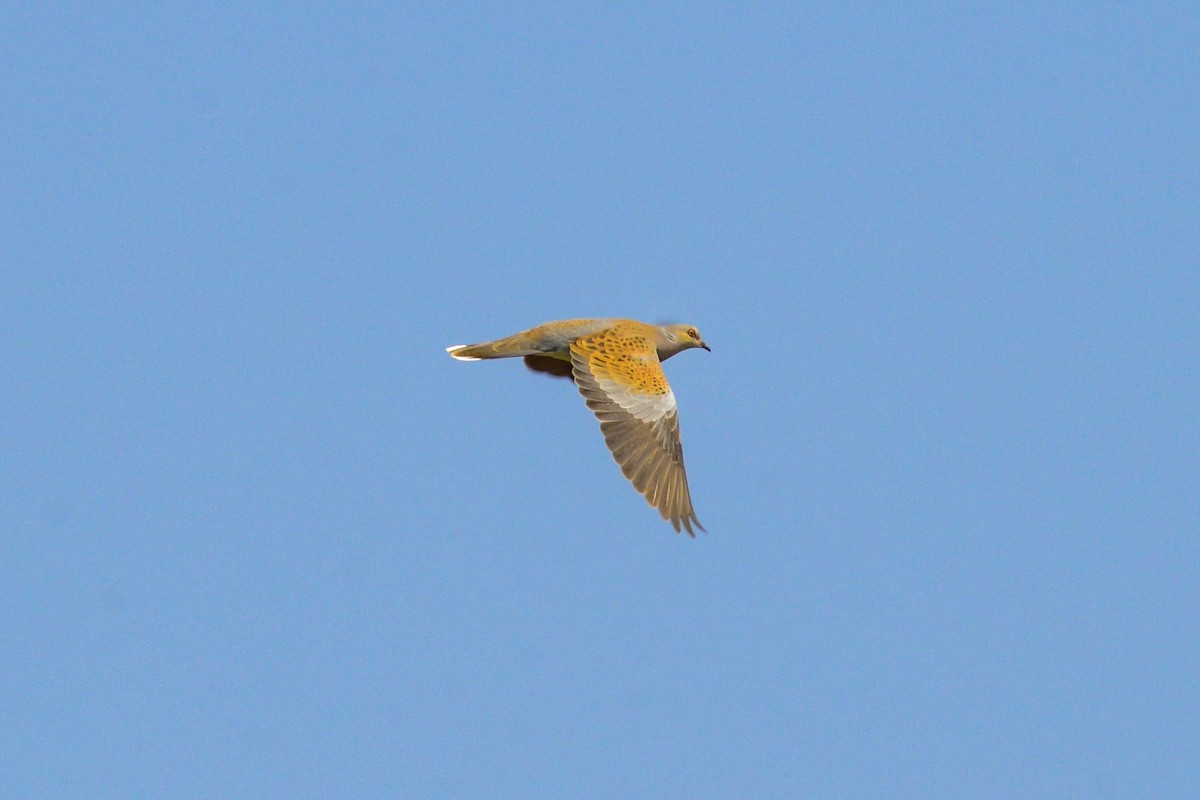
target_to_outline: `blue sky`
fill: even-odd
[[[0,795],[17,798],[375,797],[1186,798],[1200,785],[1200,357],[1200,14],[1184,3],[1040,6],[619,4],[267,6],[25,4],[0,9],[0,447]],[[580,315],[695,323],[712,346],[669,362],[703,536],[676,536],[622,479],[577,391],[509,362],[457,364],[442,349]]]

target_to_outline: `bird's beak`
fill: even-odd
[[[706,350],[707,351],[711,352],[711,348],[703,341],[700,341],[698,346],[699,346]]]

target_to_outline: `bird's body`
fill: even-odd
[[[535,355],[558,357],[569,361],[569,350],[571,342],[581,337],[609,328],[620,322],[624,323],[632,321],[609,319],[580,319],[546,323],[508,337],[474,345],[453,347],[446,349],[455,359],[468,360]]]
[[[693,526],[702,529],[693,510],[684,467],[675,398],[662,371],[661,362],[682,350],[697,347],[708,348],[694,327],[683,325],[651,325],[632,320],[603,318],[550,322],[492,342],[446,348],[453,358],[468,361],[522,356],[530,369],[556,376],[573,378],[590,409],[596,414],[607,443],[623,473],[677,531],[684,529],[694,537]]]

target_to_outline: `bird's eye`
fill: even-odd
[[[686,333],[690,338],[694,339],[698,339],[698,332],[693,328],[689,328]]]

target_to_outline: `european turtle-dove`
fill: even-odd
[[[521,356],[529,369],[561,377],[572,377],[588,406],[598,418],[605,441],[624,474],[655,509],[679,532],[682,528],[694,537],[693,527],[703,530],[693,509],[684,466],[675,397],[663,373],[661,362],[683,350],[699,347],[710,350],[695,327],[679,324],[657,326],[626,319],[580,319],[547,323],[502,339],[484,343],[448,347],[447,352],[456,359],[466,361]]]

